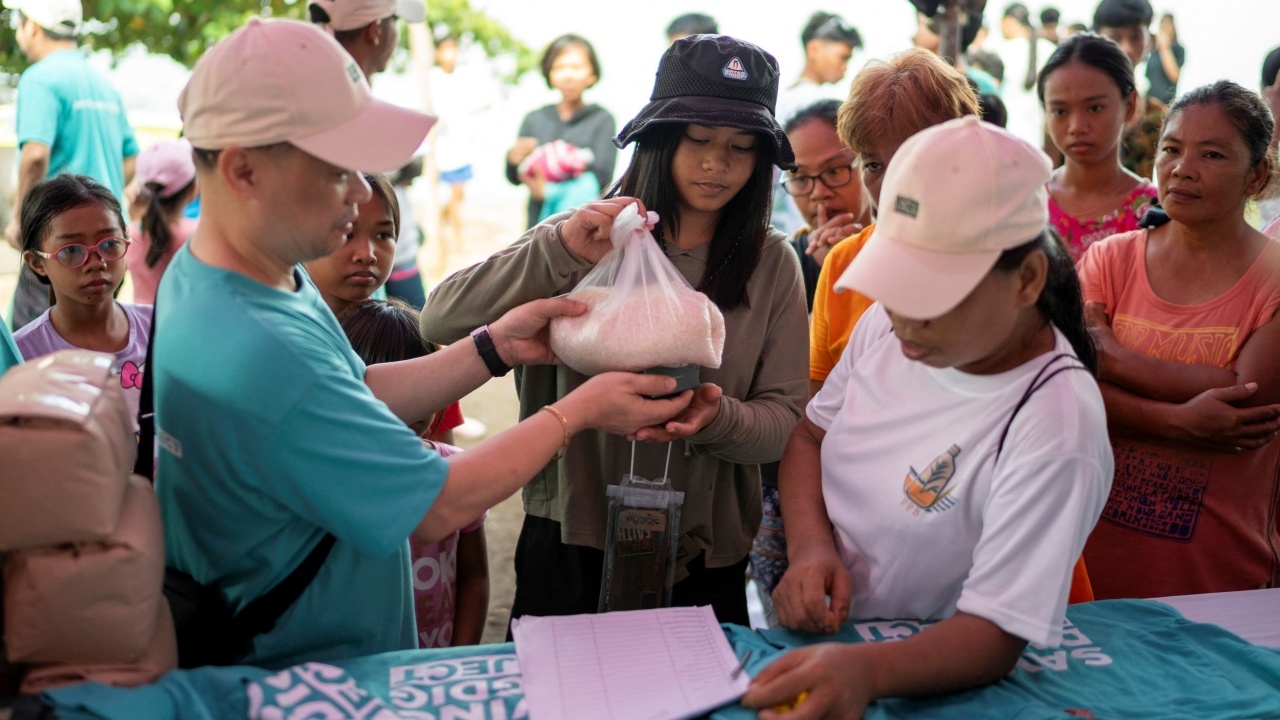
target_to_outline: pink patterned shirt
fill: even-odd
[[[1143,181],[1128,195],[1120,206],[1108,214],[1094,219],[1082,220],[1068,214],[1059,206],[1050,194],[1048,203],[1051,226],[1068,246],[1075,260],[1079,260],[1091,244],[1110,236],[1139,229],[1138,223],[1145,217],[1151,205],[1157,202],[1157,188],[1147,180]]]
[[[410,539],[414,601],[418,635],[419,649],[451,647],[453,642],[453,632],[456,603],[457,547],[460,534],[482,529],[487,512],[471,524],[437,542],[425,543],[414,537]],[[437,442],[423,441],[444,457],[461,452],[457,447]]]

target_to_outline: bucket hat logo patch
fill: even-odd
[[[722,70],[722,74],[725,78],[740,81],[744,81],[748,78],[748,74],[741,60],[736,55],[729,60]]]

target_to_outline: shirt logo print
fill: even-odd
[[[950,485],[956,470],[956,457],[962,450],[956,445],[951,445],[947,451],[938,456],[921,472],[917,472],[914,467],[910,467],[904,479],[903,489],[906,496],[903,506],[912,509],[907,503],[927,512],[942,512],[955,506],[955,500],[950,496],[956,487]]]

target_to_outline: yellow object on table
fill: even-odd
[[[774,706],[773,709],[776,712],[788,712],[797,708],[800,704],[806,700],[809,695],[807,691],[802,691],[795,699],[787,703]]]

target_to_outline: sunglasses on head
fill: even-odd
[[[37,250],[33,252],[40,257],[47,259],[54,259],[65,267],[72,269],[78,268],[87,262],[91,251],[95,252],[105,261],[112,261],[121,259],[125,255],[130,243],[129,239],[118,237],[106,237],[94,245],[88,245],[72,243],[61,246],[51,254]]]

